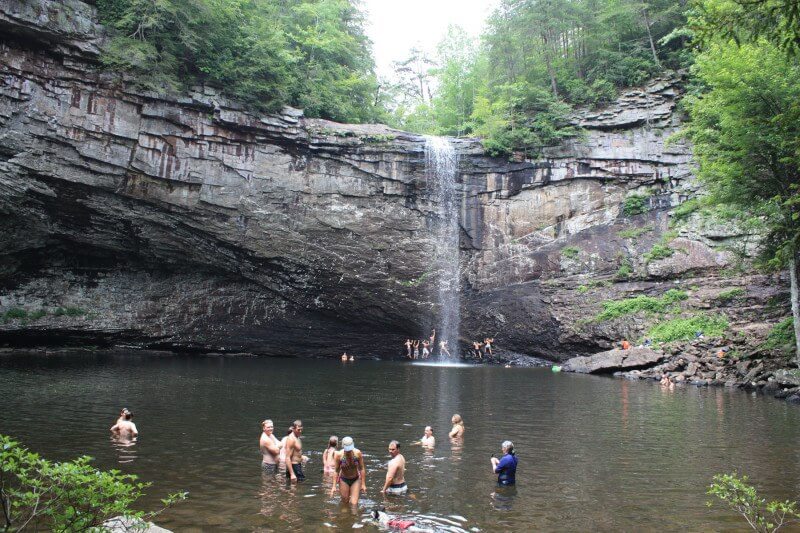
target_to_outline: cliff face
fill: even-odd
[[[306,118],[293,109],[276,116],[251,115],[206,88],[178,98],[136,91],[118,77],[96,69],[101,32],[93,22],[93,7],[78,0],[67,2],[2,2],[0,17],[0,312],[23,308],[29,315],[0,323],[0,341],[11,345],[73,342],[296,355],[327,355],[342,350],[393,355],[406,337],[421,337],[434,322],[436,290],[429,272],[437,205],[425,176],[424,138],[376,125],[353,126]],[[462,199],[463,340],[493,334],[502,347],[557,359],[594,350],[623,335],[636,334],[636,323],[584,328],[575,326],[598,311],[599,301],[632,293],[660,291],[665,278],[706,287],[731,285],[717,274],[733,260],[732,255],[713,249],[714,242],[739,236],[688,230],[674,245],[687,253],[648,265],[639,258],[667,231],[667,209],[693,193],[688,149],[679,143],[668,148],[666,138],[680,126],[674,107],[679,93],[675,80],[665,79],[626,94],[608,110],[576,116],[586,136],[548,151],[542,161],[516,163],[485,157],[478,141],[456,139]],[[750,287],[747,308],[758,312],[778,288],[756,276],[734,282]],[[626,260],[633,265],[638,281],[598,285],[590,291],[575,290],[593,279],[609,279]],[[620,212],[626,196],[647,189],[647,212],[631,220]],[[619,237],[618,231],[632,225],[648,229],[635,241]]]

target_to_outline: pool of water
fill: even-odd
[[[789,404],[728,389],[681,388],[667,392],[654,383],[555,373],[549,370],[469,366],[443,367],[402,362],[306,360],[90,353],[65,356],[39,356],[17,353],[0,357],[0,429],[50,459],[68,459],[84,453],[95,457],[98,468],[117,468],[154,483],[140,506],[151,509],[169,491],[188,490],[190,499],[159,516],[159,525],[178,531],[267,531],[378,528],[365,522],[368,510],[377,506],[440,531],[621,530],[704,531],[741,529],[744,522],[720,506],[707,508],[705,491],[714,473],[737,471],[748,474],[768,498],[796,498],[800,491],[800,409]],[[328,495],[329,482],[323,478],[321,454],[330,435],[352,435],[366,458],[369,492],[355,512]],[[279,436],[294,418],[304,420],[304,448],[309,457],[306,483],[288,487],[281,478],[261,474],[258,446],[261,419],[273,418]],[[388,457],[388,440],[398,438],[407,461],[408,496],[383,498],[380,493]],[[514,441],[519,459],[516,490],[497,492],[489,458],[506,438]],[[133,446],[121,446],[109,440],[108,430],[122,406],[132,409],[141,437]],[[453,413],[461,413],[467,428],[463,442],[450,442],[446,434]],[[408,445],[422,435],[425,424],[433,426],[438,445],[432,452]]]

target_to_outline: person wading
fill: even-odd
[[[303,459],[302,452],[302,443],[300,439],[303,429],[302,420],[295,420],[290,428],[291,432],[287,437],[285,445],[286,476],[292,482],[301,482],[305,480],[302,463]]]
[[[404,479],[405,464],[405,458],[400,452],[400,445],[397,440],[393,440],[389,443],[388,450],[392,457],[387,466],[388,469],[385,482],[381,492],[385,494],[403,494],[407,492],[408,488]]]
[[[262,422],[262,433],[260,438],[259,445],[262,455],[262,467],[265,472],[272,474],[277,473],[281,442],[274,436],[274,425],[272,420],[267,419]]]
[[[361,451],[355,448],[353,438],[348,436],[342,439],[342,450],[336,453],[335,460],[336,464],[335,469],[336,475],[331,490],[331,496],[333,496],[338,485],[342,503],[348,502],[352,505],[357,505],[362,491],[366,493],[366,470],[363,457]]]

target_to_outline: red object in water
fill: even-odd
[[[402,529],[400,530],[408,529],[416,523],[414,521],[408,520],[392,519],[387,522],[387,526],[393,528]]]

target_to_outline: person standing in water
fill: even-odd
[[[366,470],[362,452],[355,448],[353,438],[348,436],[342,440],[343,449],[335,454],[335,475],[330,495],[333,496],[338,485],[342,503],[348,502],[352,505],[357,505],[362,491],[366,493]]]
[[[419,340],[415,340],[413,344],[413,359],[415,360],[419,358],[419,350],[420,342]]]
[[[412,341],[408,338],[405,343],[404,343],[407,349],[407,356],[410,360],[412,357]]]
[[[329,443],[327,449],[323,453],[323,459],[324,473],[328,474],[335,472],[335,456],[337,451],[338,443],[338,436],[330,436]]]
[[[120,416],[115,425],[110,428],[110,430],[113,436],[123,440],[131,440],[138,436],[138,431],[135,424],[132,421],[132,412],[126,409],[123,409]]]
[[[387,466],[387,471],[385,483],[381,492],[385,494],[396,494],[394,495],[404,494],[409,490],[404,479],[405,463],[405,458],[400,452],[400,445],[397,440],[393,440],[389,443],[388,450],[392,457]]]
[[[518,461],[514,451],[514,447],[511,441],[506,440],[502,443],[501,448],[504,457],[499,459],[492,454],[491,461],[493,472],[498,475],[498,485],[502,486],[515,485],[515,475]]]
[[[260,438],[259,445],[262,455],[262,467],[264,471],[270,474],[275,474],[278,470],[281,443],[274,435],[274,425],[271,419],[267,419],[262,422],[262,433]]]
[[[426,426],[424,430],[424,434],[419,441],[412,443],[414,445],[420,445],[427,448],[433,448],[435,445],[435,438],[433,435],[431,426]]]
[[[458,414],[454,414],[451,419],[453,426],[449,434],[449,438],[461,438],[464,434],[465,428],[462,417]]]
[[[301,482],[305,480],[302,463],[303,462],[302,447],[302,443],[300,439],[303,429],[302,420],[295,420],[291,427],[291,433],[287,436],[285,447],[286,476],[292,482]]]
[[[436,336],[436,330],[434,327],[430,336],[429,338],[431,351],[432,353],[436,346],[435,340]]]

